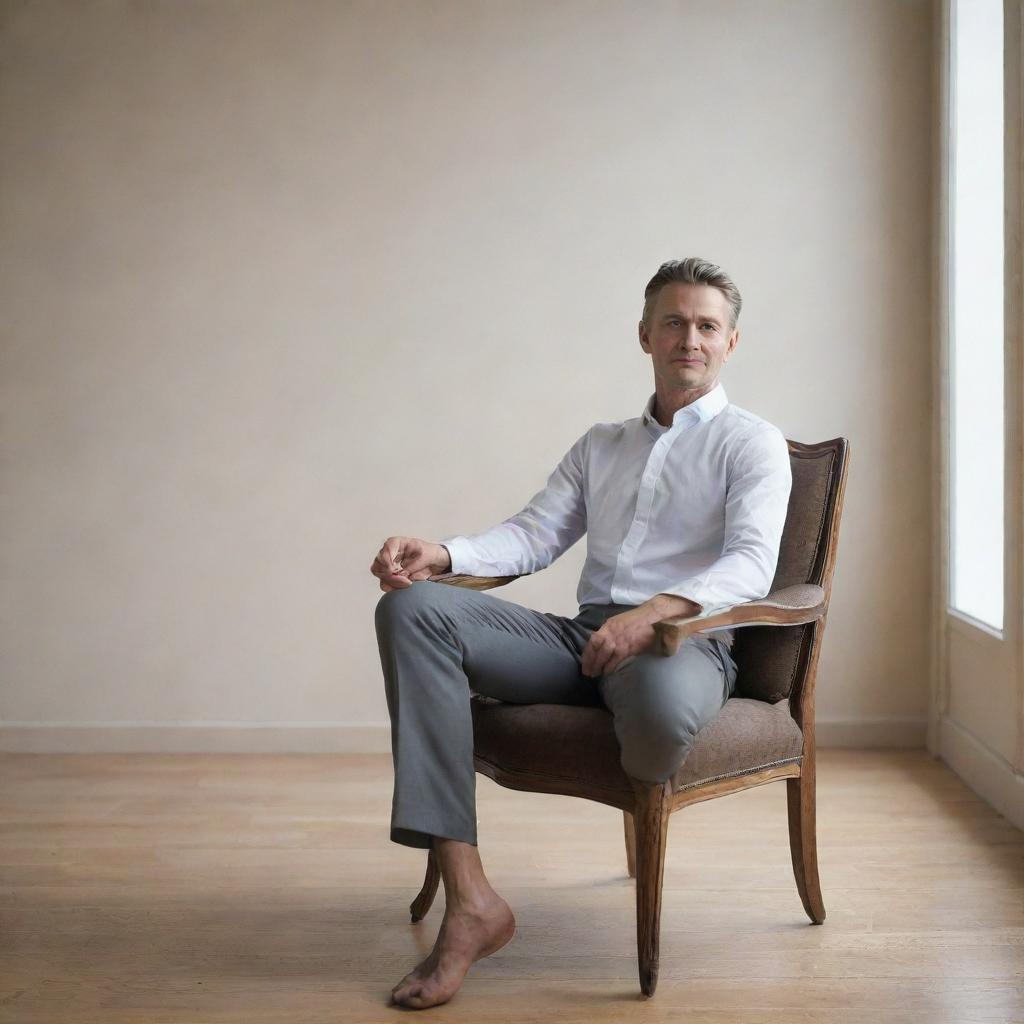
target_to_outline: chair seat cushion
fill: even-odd
[[[510,704],[475,695],[472,699],[475,755],[505,772],[545,776],[553,780],[579,781],[594,789],[630,793],[632,787],[620,763],[620,753],[611,712],[602,707],[549,704]],[[700,730],[683,764],[672,778],[672,792],[714,780],[746,773],[781,762],[799,760],[802,748],[802,732],[792,717],[786,699],[773,704],[756,699],[735,697],[728,699],[717,717]]]

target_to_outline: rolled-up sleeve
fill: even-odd
[[[668,587],[662,593],[685,597],[702,606],[699,614],[708,615],[737,604],[767,596],[774,580],[792,484],[792,473],[787,441],[783,433],[772,425],[768,424],[743,443],[729,472],[725,509],[724,543],[721,556],[705,570]]]
[[[470,575],[524,575],[536,572],[548,566],[584,535],[587,524],[584,479],[584,469],[589,430],[573,444],[550,475],[544,487],[534,495],[521,511],[488,530],[469,535],[454,535],[440,540],[451,554],[452,572]]]

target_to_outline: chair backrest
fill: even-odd
[[[825,589],[826,605],[830,596],[848,463],[849,443],[845,437],[810,445],[788,440],[793,482],[772,590],[800,583],[813,583]],[[732,653],[738,667],[737,695],[774,703],[787,698],[798,702],[812,686],[825,618],[819,622],[796,626],[754,626],[735,629]]]

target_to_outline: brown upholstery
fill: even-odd
[[[476,756],[504,772],[547,776],[553,781],[586,780],[589,788],[631,794],[631,785],[619,761],[619,750],[611,713],[604,708],[546,704],[514,705],[475,695],[472,700]],[[720,714],[699,732],[684,763],[672,779],[672,793],[701,783],[800,759],[803,738],[785,700],[774,705],[759,700],[734,697],[727,701]]]
[[[793,483],[772,591],[798,583],[822,584],[826,546],[823,542],[823,534],[829,518],[829,489],[835,470],[836,450],[831,448],[810,452],[790,449]],[[737,695],[775,703],[791,695],[810,647],[813,624],[780,628],[772,626],[752,626],[735,629],[732,655],[738,666]]]

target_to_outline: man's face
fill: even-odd
[[[671,283],[662,287],[656,296],[646,323],[642,320],[639,325],[639,340],[644,351],[651,355],[656,380],[671,389],[696,390],[702,394],[711,390],[717,383],[720,370],[738,343],[739,328],[729,329],[730,311],[726,298],[716,287],[700,284]]]

